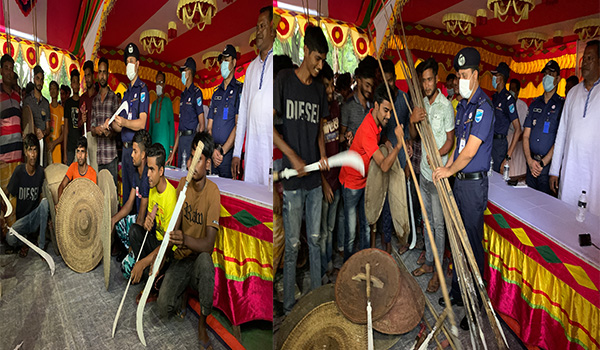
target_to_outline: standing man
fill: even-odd
[[[275,27],[273,23],[273,6],[268,6],[260,9],[256,29],[256,45],[259,51],[257,58],[251,62],[247,69],[244,85],[241,97],[232,162],[232,175],[234,179],[240,179],[241,167],[240,162],[242,150],[245,140],[245,164],[253,164],[244,169],[244,181],[257,184],[268,185],[269,181],[269,169],[272,165],[273,137],[271,133],[273,126],[272,110],[273,102],[273,44],[275,36]]]
[[[523,151],[522,138],[523,134],[522,132],[520,139],[517,140],[517,144],[509,163],[510,168],[509,172],[509,176],[513,177],[513,176],[521,178],[525,176],[527,167],[526,160]],[[526,118],[528,113],[528,106],[519,96],[521,85],[520,81],[517,79],[511,79],[509,92],[516,101],[516,107],[519,120],[519,124],[523,127]],[[514,139],[514,128],[511,123],[507,136],[507,139]]]
[[[410,134],[413,139],[419,138],[415,124],[425,119],[425,112],[430,124],[438,151],[442,159],[443,164],[447,163],[448,154],[454,144],[454,113],[451,102],[445,97],[437,87],[438,77],[438,64],[432,57],[425,61],[422,76],[422,83],[425,94],[424,100],[425,110],[416,107],[411,117]],[[434,230],[434,239],[438,254],[438,260],[442,261],[445,244],[445,235],[443,211],[439,196],[432,178],[432,171],[425,148],[422,148],[422,155],[420,165],[420,187],[422,192],[423,202],[428,217],[432,222],[432,226]],[[426,290],[430,293],[434,293],[438,290],[440,283],[438,276],[434,271],[434,257],[431,242],[428,235],[424,235],[426,251],[424,264],[412,272],[413,276],[419,276],[424,274],[433,273]]]
[[[42,159],[44,165],[48,164],[48,157],[46,156],[48,144],[45,142],[45,138],[50,134],[50,114],[49,101],[41,94],[44,82],[44,71],[38,64],[34,68],[34,88],[31,94],[26,96],[23,101],[23,108],[29,108],[33,116],[34,126],[34,132],[44,149],[44,154],[39,154],[40,159]],[[38,148],[38,152],[42,149]]]
[[[65,105],[65,103],[70,96],[71,94],[71,90],[69,86],[65,85],[61,85],[60,90],[60,99],[59,103],[62,107],[63,106]]]
[[[114,180],[115,186],[117,186],[118,165],[117,150],[114,132],[110,128],[104,127],[107,120],[111,118],[118,108],[118,104],[117,97],[108,85],[108,74],[109,70],[108,60],[104,57],[100,57],[98,65],[98,77],[100,88],[99,93],[96,94],[92,101],[91,108],[91,134],[95,137],[97,144],[96,158],[99,172],[104,169],[109,170]],[[90,155],[95,153],[90,149]]]
[[[501,62],[493,72],[492,84],[496,92],[492,97],[495,115],[492,155],[493,163],[493,170],[502,173],[504,170],[504,163],[511,160],[511,157],[521,135],[521,126],[518,118],[515,99],[507,90],[505,86],[509,79],[510,69],[506,63]],[[508,128],[511,123],[515,129],[510,146],[508,146],[507,138]]]
[[[479,85],[479,72],[480,54],[474,47],[469,47],[461,49],[454,59],[454,67],[460,79],[459,90],[463,98],[458,106],[455,130],[457,141],[453,157],[449,157],[445,166],[434,169],[432,178],[434,182],[457,174],[453,190],[456,202],[466,230],[481,276],[484,276],[484,250],[482,242],[483,236],[484,211],[487,206],[488,192],[488,182],[487,173],[489,169],[492,150],[494,115],[494,110],[488,98]],[[452,286],[450,295],[451,303],[462,305],[460,290],[456,273],[453,273]],[[468,329],[468,323],[465,316],[460,324],[461,328]],[[445,306],[444,299],[440,298],[440,305]]]
[[[72,97],[68,98],[64,104],[64,121],[66,126],[64,129],[65,134],[63,140],[63,149],[66,155],[64,160],[66,165],[70,165],[75,159],[75,151],[77,147],[77,143],[79,138],[83,133],[79,127],[78,121],[79,119],[79,99],[80,101],[79,92],[79,86],[80,74],[78,70],[74,69],[71,73],[70,80],[73,93]]]
[[[89,163],[95,170],[99,171],[97,157],[97,140],[92,132],[91,119],[91,114],[93,106],[93,100],[97,94],[97,90],[94,81],[94,63],[89,60],[84,63],[83,70],[86,90],[82,95],[80,99],[80,115],[79,126],[85,133],[84,137],[88,138],[88,148],[89,156],[88,154]]]
[[[541,73],[544,75],[543,80],[544,94],[536,99],[531,103],[530,110],[524,125],[523,144],[523,150],[527,163],[526,180],[527,186],[548,194],[553,195],[550,190],[549,179],[550,164],[552,163],[554,144],[560,121],[565,98],[560,97],[557,93],[558,82],[560,81],[560,67],[556,61],[550,60],[543,69]]]
[[[153,141],[161,144],[170,158],[174,144],[174,115],[172,103],[169,97],[164,94],[166,77],[163,71],[158,71],[156,78],[156,89],[157,99],[152,103],[150,111],[149,133]]]
[[[48,163],[62,163],[63,152],[62,147],[64,135],[63,131],[64,119],[64,107],[58,103],[59,84],[54,80],[50,82],[49,89],[51,100],[49,107],[51,119],[48,151],[51,155],[52,161]],[[55,148],[61,146],[57,149]]]
[[[123,101],[127,101],[129,108],[129,112],[127,115],[124,110],[115,119],[111,126],[115,132],[121,132],[121,139],[123,143],[123,147],[121,161],[122,161],[123,197],[123,203],[127,202],[132,185],[131,179],[135,170],[132,160],[132,141],[135,131],[145,129],[146,121],[149,109],[149,96],[148,89],[144,82],[140,80],[138,75],[139,65],[139,50],[134,43],[129,43],[125,49],[124,58],[127,68],[127,77],[130,79],[131,83],[124,95]],[[105,128],[109,127],[105,124]]]
[[[375,81],[376,67],[370,64],[368,60],[364,59],[359,64],[356,73],[356,79],[357,83],[354,95],[345,102],[342,106],[341,113],[341,123],[342,141],[346,143],[346,147],[350,146],[357,130],[362,123],[372,106],[372,100]]]
[[[179,124],[178,131],[173,150],[169,156],[167,161],[167,165],[171,165],[175,153],[178,153],[177,164],[180,168],[183,163],[183,153],[187,154],[186,158],[189,159],[189,150],[196,131],[203,131],[205,126],[204,122],[203,99],[201,90],[193,83],[194,76],[196,72],[196,63],[193,58],[188,57],[184,65],[179,68],[182,73],[182,82],[185,87],[181,95]]]
[[[600,129],[600,40],[591,40],[586,45],[581,66],[583,81],[571,89],[566,100],[555,143],[553,162],[550,168],[550,187],[553,192],[558,194],[560,199],[572,205],[577,205],[579,197],[584,189],[587,193],[587,207],[590,212],[600,216],[600,153],[597,149],[597,136]]]
[[[283,217],[285,234],[284,287],[284,310],[287,315],[295,303],[294,295],[297,257],[300,246],[300,234],[302,223],[303,211],[306,215],[306,228],[309,250],[311,291],[321,286],[320,237],[320,227],[322,203],[321,177],[318,172],[304,173],[304,165],[321,160],[321,170],[327,170],[325,146],[323,130],[320,126],[323,118],[327,118],[329,113],[326,94],[324,86],[315,79],[321,70],[328,51],[327,41],[320,27],[310,26],[306,29],[304,44],[304,60],[299,68],[280,71],[274,83],[273,108],[273,117],[282,119],[281,134],[273,127],[273,141],[283,154],[283,168],[295,168],[300,175],[283,181]],[[298,108],[301,104],[305,108]]]
[[[231,166],[236,130],[242,85],[234,76],[237,59],[237,52],[233,45],[228,44],[218,58],[221,65],[221,75],[224,80],[214,91],[208,113],[208,132],[214,137],[214,152],[212,156],[212,173],[221,177],[232,178]]]

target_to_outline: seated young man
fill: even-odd
[[[129,239],[132,251],[135,257],[139,254],[140,258],[134,265],[131,271],[132,283],[137,284],[141,279],[149,274],[150,270],[146,271],[147,268],[152,268],[152,264],[158,253],[159,248],[164,236],[177,201],[176,190],[167,180],[164,175],[166,155],[164,148],[160,143],[155,143],[147,149],[146,153],[148,172],[148,179],[150,188],[148,200],[147,214],[144,223],[143,227],[137,224],[132,224],[129,233]],[[148,301],[156,300],[156,293],[155,291],[149,296]],[[148,233],[146,240],[142,249],[142,246],[147,231]],[[141,291],[137,300],[139,303],[139,298],[143,291]]]
[[[160,315],[166,317],[175,314],[180,314],[184,301],[183,297],[185,289],[189,286],[198,291],[198,296],[201,307],[201,313],[198,325],[199,339],[204,349],[211,349],[210,340],[206,331],[206,317],[210,315],[213,303],[214,279],[214,267],[211,255],[214,248],[215,240],[219,228],[220,206],[220,193],[216,184],[206,178],[207,169],[211,169],[211,157],[213,153],[214,146],[212,138],[207,132],[196,133],[192,144],[187,166],[191,166],[191,160],[195,154],[198,141],[202,141],[204,145],[201,157],[195,168],[188,171],[195,171],[192,180],[188,185],[186,193],[186,198],[174,230],[170,235],[169,246],[176,246],[176,250],[171,249],[167,250],[173,259],[166,270],[157,301]],[[182,178],[177,189],[177,195],[183,189],[186,179]]]
[[[42,187],[45,175],[43,169],[39,164],[39,141],[33,133],[25,135],[23,145],[26,163],[18,165],[11,177],[7,188],[9,195],[16,197],[16,221],[12,227],[15,231],[23,236],[33,236],[39,230],[38,246],[43,250],[45,247],[45,234],[47,226],[48,214],[48,202],[45,197],[42,200]],[[21,246],[19,254],[22,257],[27,256],[29,247],[21,242],[18,238],[10,233],[7,233],[6,240],[9,246],[5,253],[9,254],[14,253],[16,247]],[[4,214],[6,210],[2,203],[0,213],[0,227],[4,227]]]
[[[64,190],[71,181],[78,178],[87,178],[97,184],[97,175],[95,171],[92,167],[87,164],[87,139],[84,137],[80,137],[77,142],[76,151],[76,158],[77,162],[71,163],[58,189],[58,202],[54,205],[57,205]]]
[[[121,269],[125,278],[129,279],[132,268],[135,262],[134,254],[130,248],[129,233],[131,225],[135,223],[140,226],[144,225],[148,204],[149,189],[147,160],[146,152],[151,145],[151,135],[144,129],[135,132],[132,145],[132,158],[135,171],[131,177],[132,188],[127,201],[115,215],[111,219],[111,233],[113,228],[123,244],[127,252],[119,254],[113,248],[114,255],[117,255],[117,261],[121,261]]]

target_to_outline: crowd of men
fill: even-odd
[[[281,210],[285,234],[285,251],[283,269],[283,308],[286,315],[290,312],[297,298],[296,273],[303,218],[305,223],[311,291],[333,278],[332,254],[341,254],[344,262],[356,251],[376,246],[376,237],[365,216],[365,189],[369,167],[374,161],[383,173],[388,172],[397,159],[409,178],[404,144],[411,159],[420,158],[415,167],[424,204],[433,232],[440,260],[445,248],[445,227],[441,204],[434,182],[448,177],[453,185],[453,192],[482,276],[484,265],[483,233],[484,211],[487,206],[490,169],[502,173],[506,167],[518,168],[512,175],[525,181],[528,186],[576,205],[582,190],[587,190],[589,212],[600,215],[600,159],[593,146],[593,130],[600,130],[598,108],[599,99],[597,86],[600,81],[599,40],[587,42],[581,68],[581,83],[577,77],[567,78],[566,100],[557,93],[562,71],[556,61],[550,59],[541,72],[544,93],[528,105],[519,98],[520,80],[510,80],[511,70],[504,62],[491,71],[494,94],[489,97],[480,85],[480,53],[473,47],[461,49],[453,59],[454,72],[447,76],[443,93],[436,60],[430,57],[416,67],[425,108],[409,107],[409,96],[397,89],[394,62],[387,60],[378,61],[369,56],[361,61],[354,73],[353,89],[348,89],[347,74],[335,76],[327,62],[328,44],[320,28],[308,26],[305,32],[303,62],[296,67],[287,56],[276,56],[273,105],[275,147],[282,155],[280,168],[294,168],[300,176],[282,180]],[[432,169],[425,150],[421,148],[416,125],[428,118],[444,166]],[[434,272],[434,258],[429,240],[425,234],[425,251],[419,258],[415,276],[433,273],[427,288],[430,293],[437,292],[440,282]],[[365,163],[365,176],[349,166],[329,169],[327,158],[347,149],[357,152]],[[387,198],[379,220],[383,231],[381,248],[389,251],[394,229],[390,216],[402,208],[391,208]],[[452,304],[461,303],[458,282],[454,275],[451,292]],[[321,171],[306,173],[303,166],[319,161]],[[460,326],[469,327],[465,318]],[[400,125],[396,123],[394,108]]]

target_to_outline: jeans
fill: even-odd
[[[332,236],[336,221],[339,203],[341,196],[341,189],[337,189],[334,193],[334,197],[331,205],[324,197],[322,202],[321,221],[321,237],[320,241],[321,257],[321,276],[325,275],[328,265],[328,263],[332,261]],[[338,235],[340,231],[338,226]]]
[[[211,161],[212,173],[213,175],[217,175],[220,177],[228,178],[232,178],[231,169],[231,164],[232,160],[233,150],[230,150],[229,152],[224,155],[221,164],[217,167],[215,167],[212,163]]]
[[[45,245],[45,235],[49,211],[49,205],[47,199],[43,198],[35,209],[25,216],[17,220],[12,227],[16,232],[25,237],[30,236],[37,230],[39,230],[38,247],[43,250]],[[5,238],[9,246],[16,247],[21,246],[23,243],[15,236],[9,232]]]
[[[502,174],[504,170],[500,168],[507,154],[508,148],[508,142],[505,137],[505,139],[493,139],[492,150],[491,154],[493,161],[493,170],[497,172]]]
[[[111,174],[113,178],[115,184],[118,188],[118,159],[116,156],[112,161],[106,164],[98,164],[98,173],[102,170],[107,169]]]
[[[133,185],[132,180],[133,175],[136,173],[136,169],[133,164],[132,155],[132,147],[127,148],[123,148],[122,153],[122,201],[123,205],[127,202]]]
[[[444,219],[443,212],[439,196],[434,183],[428,180],[421,174],[420,179],[420,187],[422,194],[423,203],[427,213],[427,215],[432,225],[434,238],[434,242],[438,252],[438,257],[441,263],[445,245],[445,240]],[[429,266],[434,266],[434,257],[431,242],[427,233],[424,233],[424,238],[426,250],[425,256],[426,260],[425,264]]]
[[[552,196],[556,196],[551,190],[549,184],[549,174],[550,164],[545,165],[540,174],[537,178],[533,176],[528,166],[527,165],[526,178],[526,183],[528,187],[532,188],[537,190],[548,194]]]
[[[345,233],[345,219],[343,199],[341,186],[339,190],[340,192],[340,198],[337,209],[337,243],[338,251],[343,252],[344,250],[344,242],[346,234]]]
[[[321,284],[321,254],[319,244],[320,236],[320,232],[319,228],[321,220],[322,192],[321,185],[311,190],[300,189],[283,191],[283,219],[285,235],[284,280],[284,310],[286,314],[290,312],[295,302],[295,296],[296,265],[298,253],[300,246],[300,235],[303,213],[304,210],[305,216],[307,239],[309,250],[310,277],[311,281],[311,290],[318,288]]]
[[[359,250],[370,248],[370,232],[366,217],[364,202],[364,196],[365,188],[356,190],[347,188],[342,185],[342,193],[344,205],[345,222],[346,226],[344,242],[344,262],[350,258],[354,252],[353,250],[356,233],[356,226],[357,212],[358,210],[359,226]]]
[[[161,317],[167,317],[175,314],[183,308],[183,296],[188,285],[198,292],[198,299],[201,306],[201,312],[204,317],[210,315],[212,309],[215,280],[215,269],[210,253],[202,252],[197,257],[189,256],[181,260],[173,259],[165,273],[157,301],[158,310]]]

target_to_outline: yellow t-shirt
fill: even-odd
[[[56,140],[60,135],[61,129],[64,124],[64,110],[62,105],[58,104],[57,107],[53,107],[50,103],[50,117],[51,115],[50,124],[50,141]],[[60,145],[53,150],[52,157],[53,163],[62,163],[61,154],[62,146]]]
[[[176,191],[174,187],[165,179],[167,183],[167,188],[163,193],[159,193],[156,187],[150,189],[148,200],[148,213],[151,212],[155,204],[157,204],[158,208],[155,218],[156,226],[156,236],[159,241],[162,241],[169,224],[172,215],[177,201]]]

